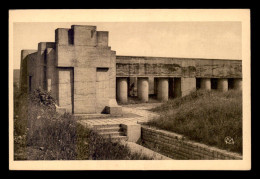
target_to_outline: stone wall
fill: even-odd
[[[242,156],[236,153],[228,152],[224,150],[218,149],[214,147],[210,147],[206,145],[191,141],[186,139],[181,135],[166,131],[152,128],[142,125],[141,130],[141,137],[143,145],[173,159],[188,160],[217,160],[215,159],[222,160],[242,160]]]

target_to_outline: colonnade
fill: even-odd
[[[148,102],[149,100],[149,78],[147,77],[138,77],[137,80],[137,97],[143,102]],[[157,95],[157,99],[163,102],[168,101],[169,97],[169,78],[158,78],[156,90]],[[117,99],[122,103],[127,103],[128,99],[128,78],[126,77],[118,77],[117,80],[117,89],[116,93],[117,95]],[[226,78],[221,78],[217,79],[217,88],[218,90],[223,92],[228,91],[228,79]],[[201,78],[200,83],[200,88],[206,90],[211,90],[211,78]],[[233,89],[240,90],[242,90],[242,79],[233,79]],[[180,85],[182,84],[177,84]]]
[[[217,89],[220,91],[224,92],[228,91],[229,87],[228,87],[229,85],[228,78],[221,78],[217,79]],[[200,88],[204,90],[211,90],[211,78],[201,78],[200,84]],[[242,79],[236,78],[234,78],[233,81],[233,89],[238,90],[242,90]]]

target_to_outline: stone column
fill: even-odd
[[[200,86],[201,84],[201,89],[206,90],[211,90],[211,79],[209,78],[201,78],[201,82]]]
[[[228,91],[228,79],[218,79],[217,89],[220,91],[224,92]]]
[[[163,102],[168,101],[168,91],[169,85],[168,78],[158,78],[158,87],[157,96],[158,100],[163,101]]]
[[[242,79],[234,79],[234,89],[237,90],[242,90]]]
[[[117,81],[117,96],[118,100],[122,103],[127,103],[127,78],[118,78]]]
[[[143,102],[148,102],[149,98],[149,83],[148,78],[138,78],[138,87],[137,85],[138,98]]]

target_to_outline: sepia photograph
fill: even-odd
[[[187,10],[143,9],[135,10],[127,9],[107,10],[9,10],[9,110],[9,169],[14,170],[175,170],[250,170],[251,165],[250,112],[250,11],[245,9],[227,10]]]

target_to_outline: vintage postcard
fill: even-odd
[[[16,170],[251,170],[251,115],[250,38],[250,10],[246,9],[123,9],[89,9],[84,10],[9,10],[9,158],[9,170]]]

